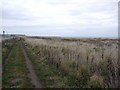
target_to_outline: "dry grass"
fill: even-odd
[[[88,87],[90,86],[85,86],[88,84],[93,87],[118,87],[118,41],[114,39],[74,39],[56,38],[41,38],[37,37],[37,38],[30,37],[26,37],[25,39],[27,43],[31,45],[32,47],[32,48],[37,46],[36,54],[40,56],[41,58],[44,56],[46,56],[46,60],[48,60],[51,64],[55,65],[57,69],[61,70],[65,75],[70,75],[75,77],[77,85],[81,87]],[[93,81],[93,77],[96,77],[95,81],[94,79]],[[97,86],[92,84],[96,84],[97,82]],[[104,82],[106,83],[103,83]]]

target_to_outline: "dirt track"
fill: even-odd
[[[10,88],[14,86],[17,87],[22,86],[24,86],[20,88],[26,87],[29,88],[29,87],[32,88],[30,87],[34,88],[32,87],[37,88],[43,88],[43,86],[39,80],[39,79],[36,74],[33,66],[32,63],[28,57],[26,52],[24,48],[24,45],[22,45],[22,42],[18,41],[15,46],[12,46],[15,48],[12,48],[8,55],[6,60],[3,61],[5,61],[3,65],[0,64],[0,68],[1,66],[0,71],[4,71],[4,72],[0,72],[1,73],[0,75],[2,75],[2,73],[4,73],[4,78],[8,77],[6,75],[10,76],[9,75],[9,74],[12,75],[12,78],[8,78],[6,81],[5,79],[2,81],[5,81],[4,87],[10,87]],[[16,71],[17,73],[18,74],[24,73],[23,74],[19,76],[19,75],[14,75],[14,70],[18,70]],[[19,78],[24,81],[16,81],[16,77],[17,79]],[[9,68],[5,67],[8,66],[7,65],[11,67]],[[10,69],[12,73],[9,73]],[[13,85],[11,87],[11,81]],[[15,84],[18,82],[19,82],[19,84]],[[25,68],[24,66],[25,64]],[[30,83],[29,81],[30,79]],[[7,82],[7,86],[6,84]],[[11,69],[12,68],[14,69]],[[14,81],[16,82],[13,82]]]
[[[39,79],[36,74],[32,64],[28,57],[26,52],[23,46],[22,49],[26,62],[26,65],[28,69],[29,73],[29,75],[28,73],[30,80],[31,78],[31,82],[35,87],[36,88],[43,88],[42,84],[40,83]]]

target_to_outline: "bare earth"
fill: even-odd
[[[40,83],[39,79],[36,74],[32,64],[28,57],[26,52],[24,48],[22,46],[22,50],[26,61],[26,63],[29,73],[29,78],[31,79],[31,83],[36,87],[34,88],[43,88],[42,84]]]

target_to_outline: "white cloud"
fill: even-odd
[[[117,4],[118,0],[2,0],[3,16],[3,25],[6,26],[52,26],[53,28],[58,27],[71,28],[84,28],[88,27],[88,29],[92,27],[92,28],[97,27],[97,28],[102,27],[104,28],[109,27],[117,27],[117,20],[118,15]]]

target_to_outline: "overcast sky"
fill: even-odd
[[[2,21],[2,29],[5,30],[7,34],[8,33],[14,33],[30,35],[48,35],[61,36],[80,37],[117,37],[118,35],[118,1],[120,0],[1,0],[0,2],[0,6],[2,14],[0,16],[0,21]],[[2,30],[1,29],[1,32],[2,34]]]

